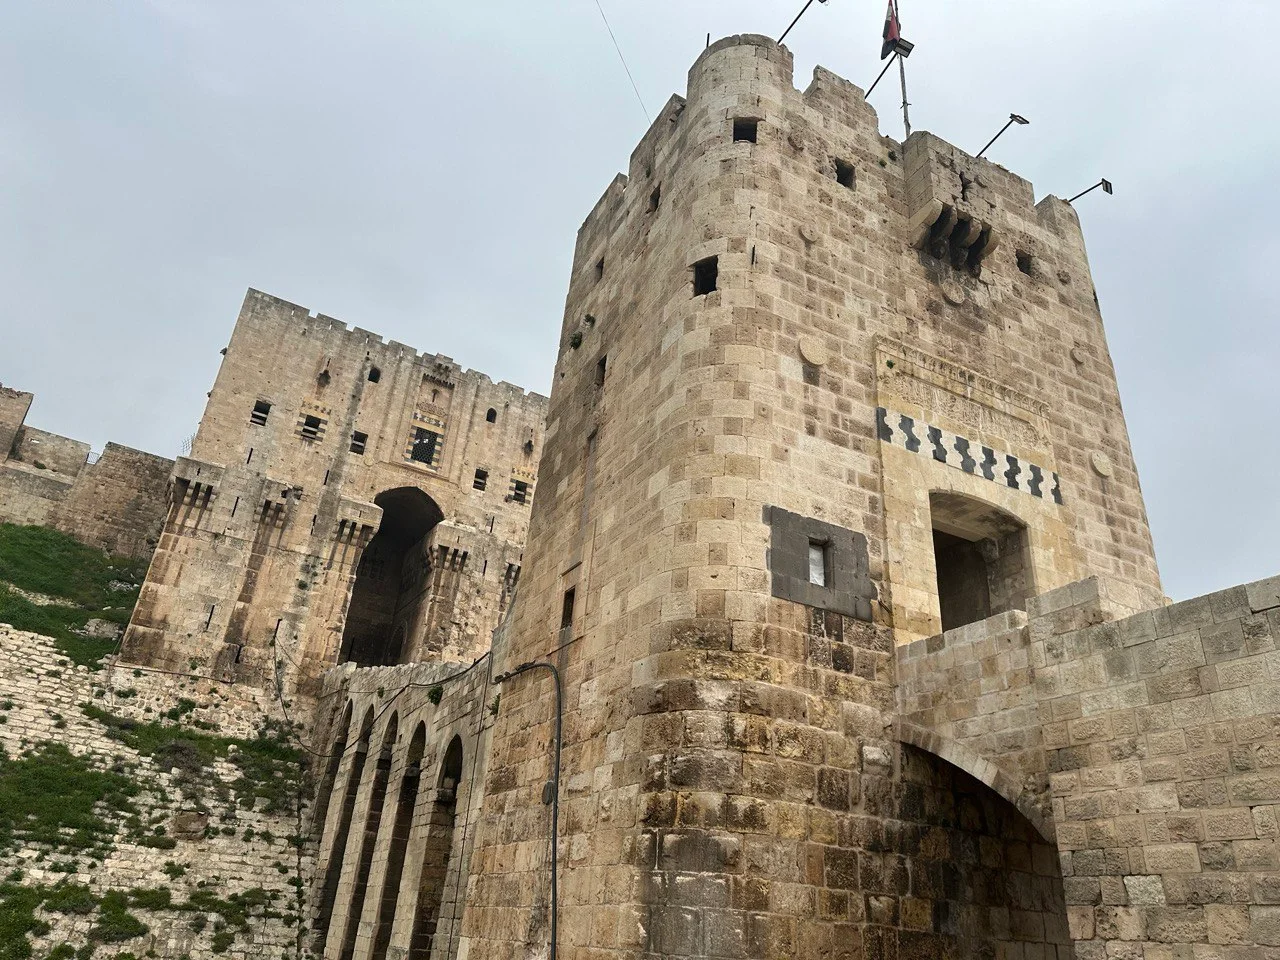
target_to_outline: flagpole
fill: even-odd
[[[902,105],[904,120],[905,136],[909,137],[911,133],[911,128],[909,116],[909,104],[907,96],[905,73],[905,57],[898,56],[902,94]],[[897,0],[892,0],[895,17],[901,30],[900,12],[898,8]]]

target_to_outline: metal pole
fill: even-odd
[[[1011,117],[1001,129],[979,152],[976,156],[976,158],[982,158],[987,149],[1015,122]]]
[[[784,32],[779,38],[777,42],[781,44],[787,35],[815,0],[808,0],[804,6]]]
[[[1107,182],[1104,178],[1097,183],[1066,201],[1068,203],[1072,203],[1076,200],[1098,188],[1104,186]]]
[[[893,64],[894,60],[899,58],[899,54],[895,52],[871,86],[868,89],[864,95],[864,100],[868,99],[880,81]]]
[[[911,133],[911,128],[909,116],[909,106],[906,87],[904,58],[898,55],[898,58],[903,99],[902,100],[902,106],[904,118],[904,124],[906,137],[909,137]]]

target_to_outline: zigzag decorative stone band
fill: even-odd
[[[930,455],[936,461],[1041,498],[1048,496],[1059,505],[1063,503],[1058,475],[1005,452],[997,451],[911,417],[878,406],[877,411],[877,435],[880,440],[916,453]]]

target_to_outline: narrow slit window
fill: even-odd
[[[596,387],[602,387],[605,381],[607,366],[607,355],[602,355],[599,359],[596,365],[594,382]]]
[[[251,416],[251,423],[257,425],[266,425],[271,408],[271,403],[260,400],[255,402]]]
[[[350,448],[350,452],[360,455],[365,454],[368,437],[367,434],[357,431],[353,432],[353,434]]]
[[[323,423],[322,419],[318,417],[308,415],[304,417],[301,432],[302,438],[311,441],[318,440]]]
[[[649,212],[654,212],[659,208],[661,197],[661,185],[659,185],[654,188],[650,195],[648,208]]]
[[[605,267],[605,262],[604,257],[598,260],[595,266],[595,280],[598,282],[603,279]]]
[[[486,489],[488,477],[488,471],[483,469],[476,469],[473,484],[474,489],[481,491]]]
[[[708,294],[717,290],[718,274],[718,257],[713,256],[697,262],[693,266],[693,293],[695,297]]]
[[[562,610],[560,628],[563,631],[568,630],[572,627],[573,623],[576,589],[571,587],[563,594]]]
[[[825,541],[810,540],[808,548],[809,582],[815,586],[827,587],[831,586],[830,555],[829,544]]]
[[[855,169],[853,165],[847,162],[837,159],[835,162],[836,180],[840,185],[850,189],[855,188],[856,176]]]
[[[759,120],[752,118],[734,118],[732,132],[734,142],[757,142]]]

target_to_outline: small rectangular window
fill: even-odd
[[[603,257],[595,264],[595,278],[597,282],[601,281],[603,279],[605,266],[605,261]]]
[[[733,122],[733,141],[738,142],[757,142],[758,120],[753,118],[735,118]]]
[[[839,184],[849,189],[853,189],[855,185],[855,169],[853,165],[838,159],[835,162],[836,179]]]
[[[476,469],[473,484],[474,489],[481,491],[486,490],[488,475],[488,471],[481,469]]]
[[[434,464],[440,439],[439,434],[423,428],[415,428],[413,442],[409,459],[429,466]]]
[[[607,366],[607,355],[603,355],[599,359],[596,366],[594,383],[596,387],[602,387],[605,381]]]
[[[661,185],[657,185],[650,194],[648,212],[654,212],[659,208],[661,197]]]
[[[711,293],[717,289],[718,273],[718,258],[713,256],[697,262],[693,266],[693,284],[695,297]]]
[[[350,449],[350,452],[360,455],[365,453],[368,438],[367,434],[357,431],[353,433]]]
[[[266,425],[271,406],[269,402],[260,400],[255,402],[253,410],[251,414],[251,423],[257,425]]]
[[[528,502],[529,492],[529,485],[526,481],[514,480],[511,497],[514,502],[523,504]]]
[[[560,627],[562,631],[572,627],[574,611],[576,589],[571,587],[563,594],[561,622]]]
[[[829,544],[824,541],[810,540],[808,548],[809,582],[815,585],[825,587],[830,586],[829,553]]]
[[[302,437],[307,440],[318,440],[323,423],[321,418],[310,415],[306,415],[303,419],[301,430]]]

